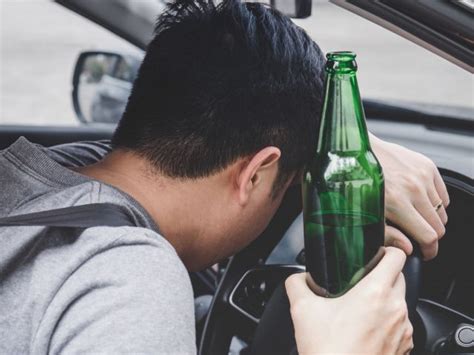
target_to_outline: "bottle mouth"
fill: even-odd
[[[356,56],[355,52],[347,51],[337,51],[333,52],[329,52],[326,56],[327,60],[326,67],[326,71],[330,73],[337,73],[342,74],[353,73],[357,71],[357,64],[355,60]]]
[[[346,62],[355,60],[356,56],[357,55],[353,52],[349,51],[333,51],[335,52],[331,52],[327,53],[326,57],[328,60],[335,61]]]

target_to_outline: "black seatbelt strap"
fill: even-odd
[[[118,205],[110,203],[92,203],[94,204],[81,205],[43,211],[31,213],[0,218],[0,227],[15,226],[39,226],[62,227],[85,228],[100,226],[110,226],[114,227],[123,226],[136,226],[129,215],[125,212],[123,208]]]

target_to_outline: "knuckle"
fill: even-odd
[[[402,308],[397,308],[393,313],[393,319],[396,324],[403,324],[404,321],[406,317],[406,311]]]
[[[438,171],[438,169],[434,161],[429,158],[425,156],[424,156],[426,163],[427,169],[431,174],[439,172]]]
[[[410,186],[412,181],[411,175],[404,175],[400,176],[400,184],[401,184],[406,187]]]
[[[408,315],[408,311],[406,301],[403,299],[402,299],[398,301],[398,312],[404,317],[406,317]]]
[[[391,316],[390,316],[392,324],[395,324],[399,326],[403,326],[406,321],[408,317],[406,303],[404,299],[398,298],[393,300],[392,299],[390,312]]]
[[[432,178],[433,176],[433,170],[430,168],[426,168],[428,169],[422,169],[419,174],[420,174],[420,177],[424,180],[422,181],[426,181]]]
[[[426,233],[426,239],[424,244],[430,246],[432,246],[437,243],[438,239],[438,237],[437,233],[433,230]]]
[[[414,194],[418,194],[423,191],[423,187],[421,183],[413,179],[408,187],[409,192],[413,193]]]
[[[444,208],[443,207],[438,211],[438,215],[440,219],[441,223],[443,226],[444,227],[446,225],[448,217],[446,212]]]
[[[434,259],[437,255],[438,254],[437,250],[432,250],[434,251],[427,252],[424,256],[424,260],[427,261]]]
[[[430,170],[431,171],[433,176],[438,175],[436,174],[440,174],[438,168],[434,162],[430,159],[428,159],[428,166]]]
[[[401,315],[403,312],[403,305],[400,299],[398,299],[394,301],[393,300],[392,305],[394,314],[399,315]]]
[[[401,316],[404,321],[408,319],[408,311],[406,303],[407,302],[403,302],[403,305],[400,311],[401,312]]]
[[[402,337],[403,344],[404,342],[409,351],[410,350],[413,348],[413,347],[413,327],[406,329]]]
[[[301,275],[298,273],[294,273],[286,278],[285,282],[285,286],[286,290],[294,289],[298,287],[301,282],[300,277],[301,279]]]
[[[442,224],[438,227],[437,232],[438,239],[444,236],[446,232],[446,229],[444,225]]]
[[[287,289],[291,289],[293,286],[293,282],[294,284],[295,279],[294,275],[292,275],[288,277],[285,281],[285,288]]]
[[[386,247],[386,253],[391,255],[393,257],[391,258],[399,259],[401,260],[399,261],[404,263],[406,259],[406,255],[404,251],[403,252],[400,248],[394,247]],[[402,273],[401,273],[397,276],[400,277],[404,277]]]
[[[449,206],[450,202],[450,198],[449,195],[447,195],[445,203],[445,207]]]
[[[405,339],[407,339],[407,340],[412,338],[413,336],[414,330],[412,325],[409,321],[407,327],[407,328],[404,334]]]
[[[285,279],[285,287],[286,293],[287,293],[289,298],[291,299],[291,297],[289,297],[293,294],[290,293],[293,287],[293,282],[291,280],[287,279],[286,281]]]

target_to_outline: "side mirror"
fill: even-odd
[[[123,113],[142,59],[134,55],[107,52],[89,51],[81,53],[76,63],[73,78],[73,90],[72,94],[74,109],[79,120],[83,123],[105,123],[114,124],[119,121]]]
[[[274,8],[278,10],[283,14],[293,18],[298,18],[300,19],[309,17],[311,14],[312,4],[312,0],[270,0],[270,5]]]

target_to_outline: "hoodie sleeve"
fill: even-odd
[[[46,347],[51,354],[74,353],[129,353],[154,354],[169,353],[192,354],[196,353],[193,293],[188,273],[176,253],[167,248],[147,243],[138,237],[129,235],[109,248],[94,255],[76,270],[65,282],[56,295],[45,313],[36,337],[37,342],[50,341]]]

